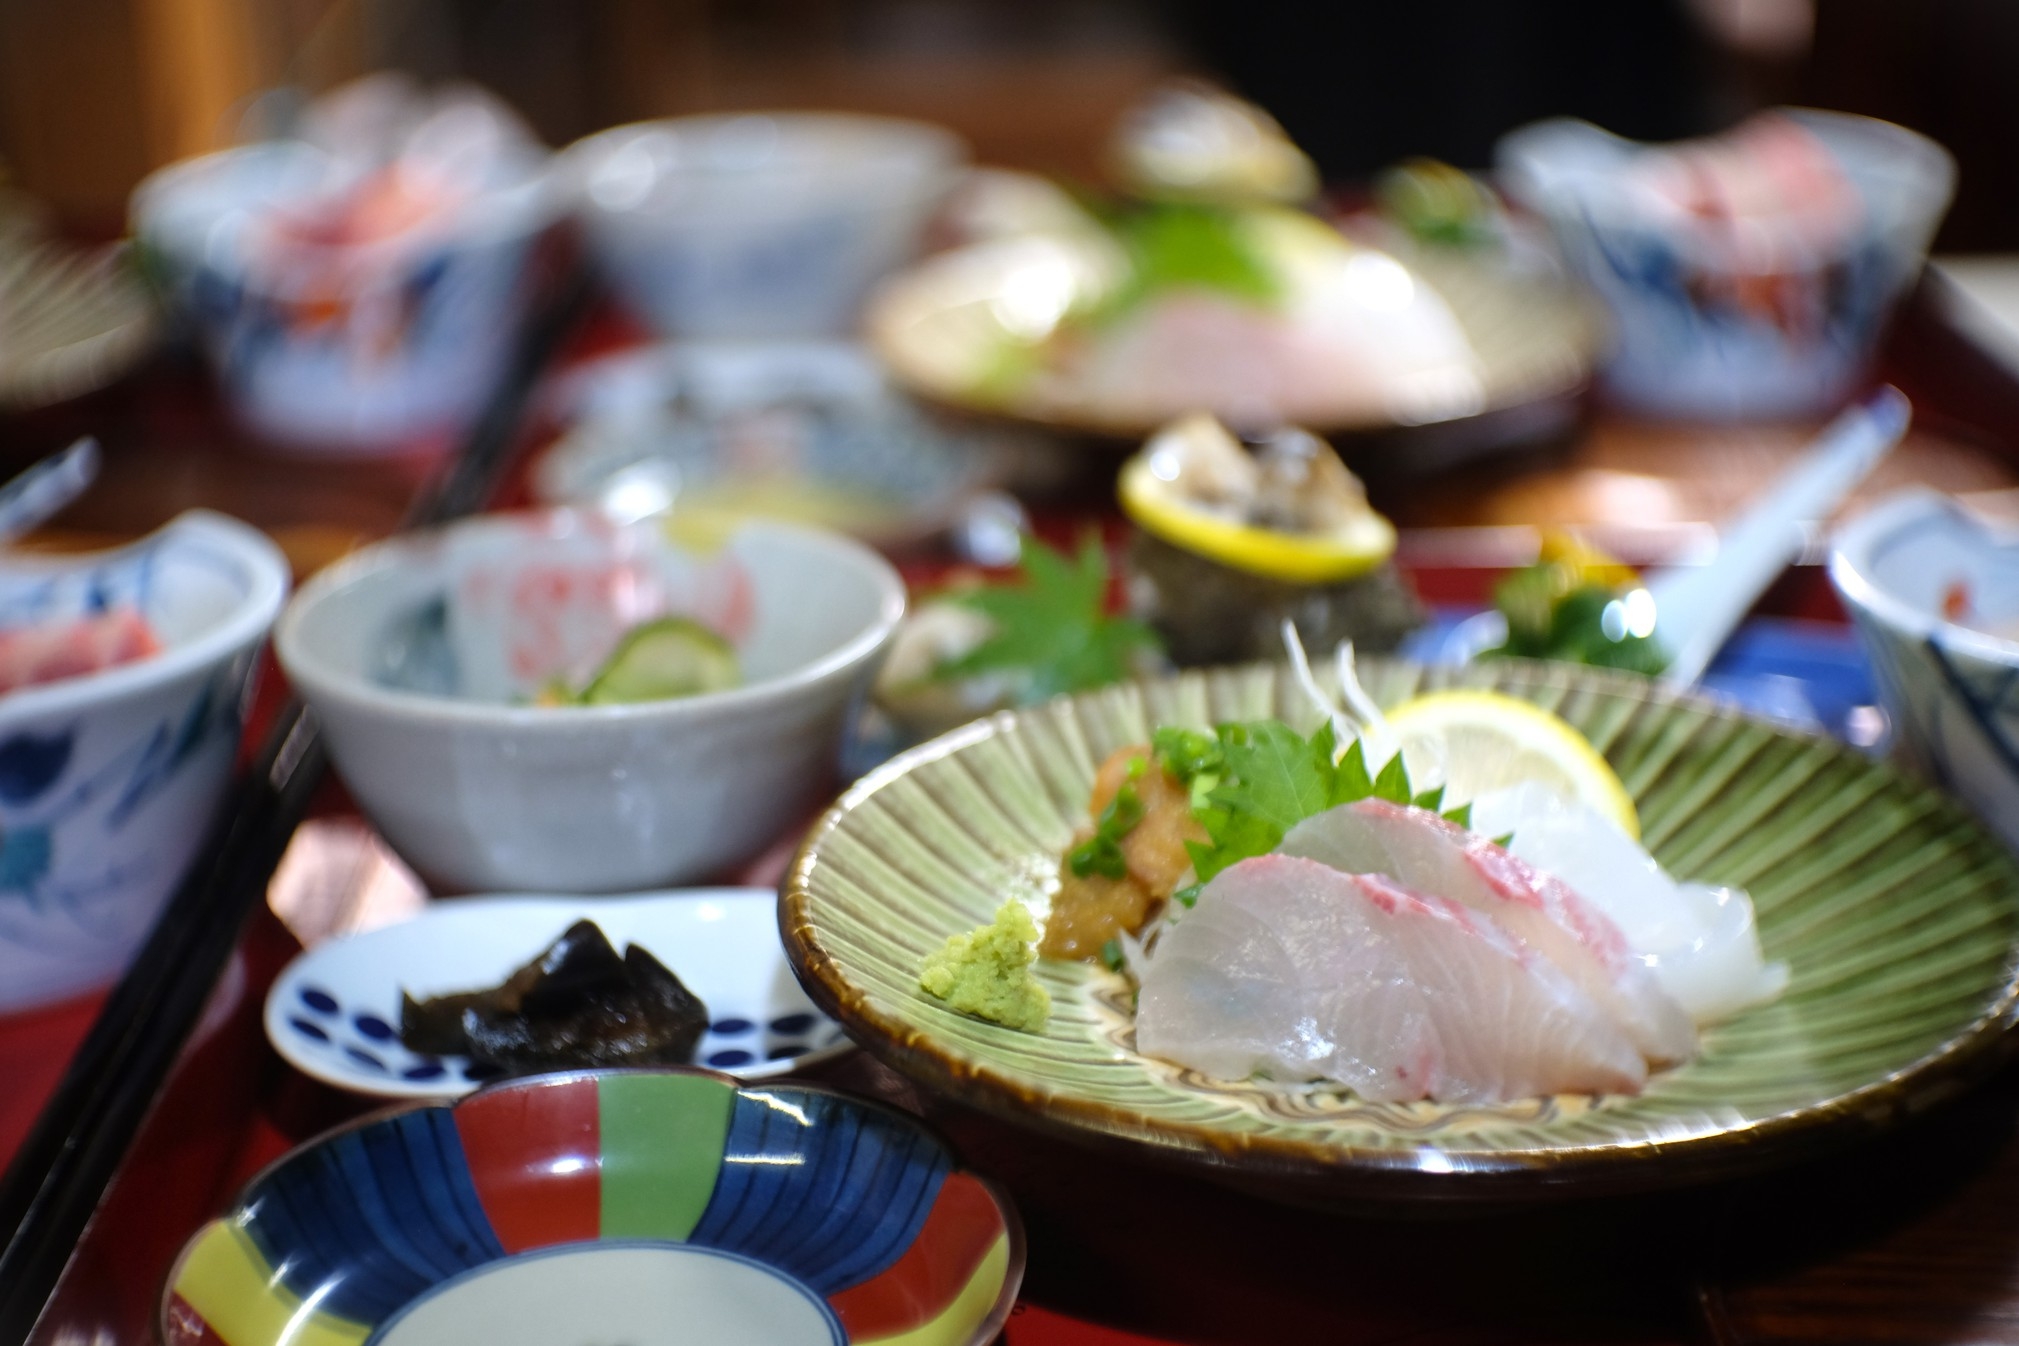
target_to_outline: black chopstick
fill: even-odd
[[[314,719],[298,701],[290,700],[277,716],[254,766],[236,783],[230,805],[191,872],[172,897],[128,971],[111,993],[0,1184],[0,1346],[24,1342],[48,1304],[73,1250],[145,1118],[323,776],[327,762]],[[407,527],[442,522],[476,511],[495,496],[509,467],[538,377],[589,307],[591,286],[581,266],[564,263],[551,274],[499,386],[443,471],[407,512]]]

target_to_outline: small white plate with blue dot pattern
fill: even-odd
[[[711,1020],[693,1062],[749,1079],[778,1074],[837,1054],[851,1045],[839,1026],[814,1007],[791,972],[778,937],[775,892],[761,888],[720,888],[606,897],[498,896],[436,900],[412,920],[319,943],[293,960],[276,980],[265,1003],[265,1028],[279,1055],[306,1074],[349,1091],[389,1098],[436,1098],[468,1093],[500,1072],[464,1058],[409,1051],[398,1038],[402,991],[420,998],[493,986],[544,950],[576,920],[593,919],[618,949],[637,942],[673,971],[707,1006]]]

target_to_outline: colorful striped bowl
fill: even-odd
[[[495,1085],[459,1101],[378,1114],[302,1146],[255,1178],[230,1214],[209,1224],[184,1248],[164,1295],[160,1332],[168,1346],[342,1346],[424,1340],[432,1346],[617,1339],[643,1346],[800,1346],[900,1342],[907,1346],[979,1346],[1000,1331],[1022,1278],[1022,1230],[1005,1197],[956,1165],[946,1145],[912,1117],[804,1084],[746,1088],[715,1072],[669,1069],[547,1075]]]

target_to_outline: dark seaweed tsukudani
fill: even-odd
[[[516,1073],[603,1066],[684,1064],[692,1061],[696,1046],[710,1019],[703,1003],[642,946],[630,945],[621,957],[598,926],[585,919],[574,924],[547,949],[496,987],[421,1000],[402,994],[401,1039],[413,1051],[439,1055],[464,1055]]]

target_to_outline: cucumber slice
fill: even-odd
[[[687,618],[667,617],[644,623],[630,630],[580,696],[583,705],[627,704],[687,696],[735,687],[741,682],[736,652],[726,640],[704,626]]]

